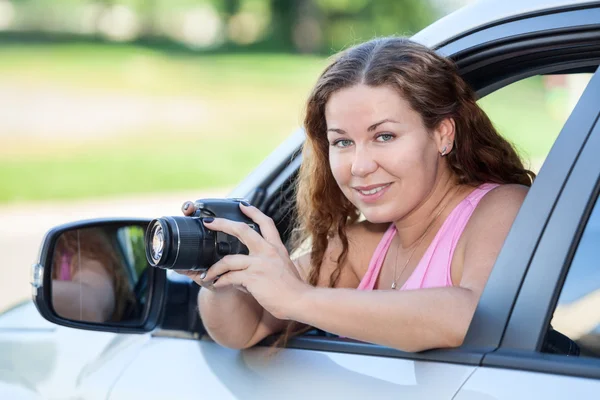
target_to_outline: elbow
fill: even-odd
[[[407,349],[402,349],[406,351],[417,352],[434,349],[455,348],[459,347],[463,345],[471,322],[474,311],[474,307],[472,312],[461,313],[462,317],[458,315],[450,320],[446,320],[442,327],[438,323],[436,326],[421,332],[417,337],[418,339]]]
[[[236,350],[242,350],[251,347],[253,344],[243,338],[225,334],[221,334],[205,326],[205,330],[208,335],[213,341],[221,346],[231,349]]]
[[[449,327],[440,338],[441,340],[439,346],[441,348],[456,348],[462,346],[464,342],[471,322],[471,318],[467,318],[463,319],[461,318],[454,321],[456,322]]]
[[[464,342],[466,331],[460,332],[457,330],[449,330],[445,332],[437,332],[437,334],[431,336],[431,340],[426,341],[421,341],[417,343],[402,346],[401,350],[403,351],[416,353],[429,350],[460,347]]]
[[[250,347],[247,338],[242,337],[239,335],[233,335],[229,332],[218,329],[218,327],[211,326],[203,321],[204,329],[212,341],[224,347],[235,350],[241,350]]]
[[[249,348],[253,346],[258,342],[255,332],[250,336],[241,334],[234,334],[228,329],[220,329],[216,326],[212,327],[205,323],[204,326],[206,332],[211,339],[218,344],[224,347],[235,350],[241,350]]]
[[[446,339],[445,342],[442,347],[447,348],[456,348],[462,346],[464,342],[466,335],[466,330],[457,330],[459,331],[454,331],[454,332],[447,335],[445,339]]]
[[[444,333],[442,342],[440,347],[445,348],[456,348],[462,346],[464,342],[479,300],[479,295],[468,289],[461,298],[461,302],[456,308],[463,310],[456,314],[455,314]]]
[[[223,341],[215,340],[215,342],[224,347],[234,350],[243,350],[248,348],[252,346],[251,345],[247,343],[230,341]]]

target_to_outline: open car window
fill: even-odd
[[[556,139],[592,76],[592,73],[572,73],[570,74],[559,74],[537,75],[518,81],[492,93],[482,99],[478,103],[486,113],[496,128],[503,137],[513,144],[523,161],[526,168],[538,173]]]

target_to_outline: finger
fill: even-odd
[[[174,269],[175,272],[182,275],[187,276],[194,281],[194,282],[203,287],[210,290],[213,290],[212,283],[213,282],[205,282],[200,278],[201,274],[201,272],[200,271],[190,270],[186,270]]]
[[[205,282],[201,280],[200,279],[197,283],[203,288],[208,290],[213,291],[215,290],[213,282]]]
[[[245,223],[222,218],[204,218],[203,223],[208,229],[220,231],[236,237],[249,248],[250,253],[262,252],[269,244],[260,234],[251,228]]]
[[[182,208],[181,208],[184,215],[187,216],[193,215],[196,210],[196,207],[193,202],[189,201],[187,201],[183,203]]]
[[[240,202],[240,208],[242,212],[254,221],[260,227],[261,235],[270,243],[278,247],[285,247],[282,242],[278,231],[273,220],[257,208],[244,201]]]
[[[247,274],[246,270],[241,271],[232,271],[227,273],[219,278],[217,282],[215,282],[213,286],[217,289],[227,286],[231,285],[237,287],[243,288],[248,293],[247,285],[246,287],[245,281]]]
[[[245,269],[254,261],[251,256],[234,254],[235,255],[228,255],[224,257],[212,266],[206,271],[206,275],[201,279],[206,282],[213,281],[222,275],[227,273],[231,271],[237,271]]]
[[[250,293],[246,288],[242,286],[236,285],[237,286],[232,286],[236,289],[246,294],[250,294]]]

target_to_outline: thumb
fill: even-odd
[[[196,207],[194,203],[190,201],[185,201],[187,202],[184,202],[181,208],[182,212],[185,216],[189,216],[193,215],[196,210]]]

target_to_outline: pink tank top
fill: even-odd
[[[483,196],[499,185],[486,182],[475,189],[453,209],[444,222],[413,272],[400,290],[409,290],[413,289],[452,286],[451,271],[451,264],[457,243],[470,217]],[[358,286],[358,290],[373,290],[387,252],[397,231],[393,222],[383,236],[372,257],[367,271]]]
[[[60,276],[60,280],[65,281],[70,281],[71,279],[70,264],[70,258],[66,253],[61,256]]]

